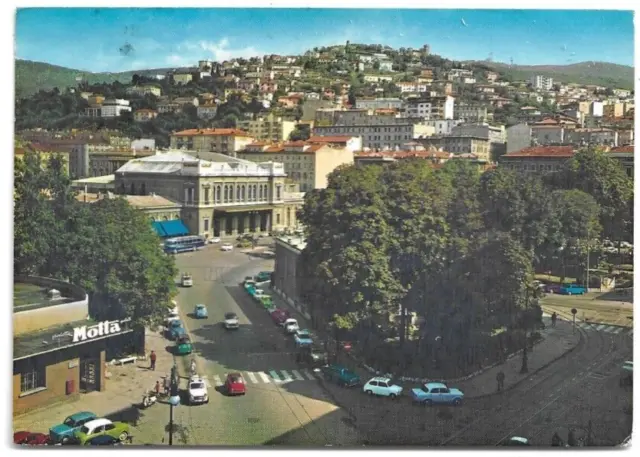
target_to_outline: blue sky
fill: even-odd
[[[191,65],[204,58],[218,60],[267,54],[299,54],[313,47],[345,43],[380,43],[395,47],[419,47],[428,42],[433,53],[456,60],[485,59],[492,54],[493,60],[524,65],[547,64],[567,64],[584,61],[604,61],[633,66],[633,13],[629,11],[568,10],[508,10],[308,9],[241,9],[33,8],[18,10],[16,18],[16,57],[88,71],[121,71]]]

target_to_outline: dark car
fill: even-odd
[[[312,367],[318,367],[326,365],[328,362],[328,354],[323,348],[315,344],[310,346],[304,346],[300,348],[296,356],[296,359],[298,363],[306,364]]]
[[[51,444],[49,436],[45,434],[41,433],[35,433],[24,431],[18,431],[13,435],[14,444],[21,445],[46,445]]]
[[[552,294],[559,294],[562,286],[558,284],[546,284],[544,287],[544,292]]]
[[[99,446],[115,446],[122,445],[122,442],[117,438],[112,436],[106,435],[99,435],[87,441],[84,445]]]

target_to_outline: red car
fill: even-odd
[[[236,372],[237,373],[229,373],[226,378],[225,387],[228,395],[242,395],[246,394],[246,384],[244,379],[241,374]]]
[[[24,431],[21,431],[14,433],[14,444],[21,445],[46,445],[50,444],[50,440],[48,435],[41,433],[35,433]]]
[[[290,317],[290,313],[288,311],[277,308],[271,313],[272,320],[278,325],[282,326],[286,320]]]

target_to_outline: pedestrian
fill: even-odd
[[[169,394],[170,387],[170,383],[169,376],[166,376],[164,379],[164,391],[166,396],[170,395]]]
[[[505,375],[503,371],[499,371],[496,376],[497,382],[498,391],[504,390],[503,389],[504,387]]]
[[[572,447],[575,447],[577,444],[573,430],[569,430],[567,444]]]
[[[160,394],[160,390],[161,388],[159,380],[157,382],[156,380],[155,388],[156,396],[159,396]]]
[[[157,357],[155,351],[152,350],[150,356],[150,363],[151,361],[150,369],[155,371],[156,363],[156,359]]]
[[[557,317],[557,313],[555,312],[554,311],[551,317],[552,325],[552,327],[555,327],[556,325]]]
[[[556,431],[552,437],[551,444],[551,446],[555,447],[559,447],[563,446],[563,442],[558,433]]]

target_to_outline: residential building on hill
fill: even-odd
[[[415,99],[410,99],[405,101],[405,113],[406,117],[419,118],[423,118],[427,120],[436,119],[454,119],[454,98],[447,95],[446,96]]]
[[[158,113],[157,111],[149,109],[139,109],[134,112],[134,120],[137,122],[147,122],[157,117]]]
[[[286,177],[282,163],[256,163],[216,153],[210,155],[211,160],[198,159],[186,151],[170,151],[152,156],[132,160],[115,172],[115,190],[120,195],[159,195],[181,205],[181,218],[190,233],[207,237],[218,236],[231,236],[244,233],[264,233],[289,228],[286,223],[295,224],[295,214],[302,204],[298,195],[288,201],[285,192]]]
[[[463,135],[457,135],[453,134],[451,135],[442,137],[442,141],[441,144],[444,150],[455,154],[472,154],[480,160],[487,162],[491,162],[491,147],[489,139],[483,136]]]
[[[401,109],[403,105],[403,101],[398,98],[357,98],[355,108],[358,109],[374,110],[379,109]]]
[[[236,152],[243,149],[255,140],[246,131],[235,129],[192,129],[172,133],[170,136],[170,144],[172,149],[185,149],[191,151],[200,151],[220,153],[235,157]]]
[[[553,78],[542,75],[535,75],[531,77],[531,84],[534,89],[543,90],[551,90],[553,86]]]
[[[248,132],[250,136],[258,140],[263,141],[281,142],[288,141],[290,135],[295,128],[297,122],[284,120],[282,117],[276,117],[271,114],[267,116],[254,119],[238,120],[237,127]]]
[[[625,172],[628,177],[633,179],[634,175],[634,145],[628,145],[612,148],[607,152],[610,156],[618,160],[620,164],[623,168]]]
[[[118,117],[124,112],[131,112],[131,107],[128,100],[120,99],[105,99],[102,104],[94,104],[85,109],[85,115],[89,117],[102,117],[107,118]]]
[[[307,141],[308,143],[315,144],[326,144],[332,147],[337,148],[345,148],[353,152],[360,151],[363,149],[361,137],[342,136],[311,136]]]
[[[565,141],[568,143],[579,146],[590,145],[604,145],[612,147],[618,146],[618,132],[614,130],[606,128],[578,128],[574,129],[567,129]]]
[[[574,156],[575,151],[573,146],[536,146],[517,151],[508,153],[499,158],[499,165],[507,168],[513,170],[526,173],[545,173],[559,170],[566,162]]]
[[[506,148],[506,153],[509,153],[521,150],[531,146],[532,138],[532,127],[525,123],[521,123],[508,127],[506,130],[506,137],[507,141]]]
[[[408,123],[405,118],[405,123],[392,122],[394,123],[370,125],[371,124],[348,125],[320,126],[314,127],[313,132],[313,136],[345,136],[362,137],[362,147],[378,150],[387,149],[401,149],[405,143],[419,137],[432,134],[434,128],[423,125]],[[390,118],[395,121],[399,121],[401,119],[395,118]]]
[[[430,120],[425,120],[421,122],[422,125],[433,127],[435,135],[448,135],[452,133],[452,129],[456,126],[463,123],[464,121],[460,119],[432,119]]]
[[[217,105],[212,102],[202,104],[197,107],[197,116],[202,119],[211,119],[215,117],[217,113]]]
[[[478,104],[470,104],[460,103],[455,106],[455,118],[463,120],[466,122],[483,122],[487,121],[488,117],[488,109],[486,105]]]
[[[149,95],[153,95],[159,98],[162,94],[162,91],[160,87],[152,85],[136,85],[126,89],[126,94],[132,94],[140,96]]]
[[[238,157],[254,162],[275,161],[283,164],[286,175],[295,182],[299,184],[300,191],[305,192],[326,187],[328,175],[340,165],[354,163],[354,152],[344,147],[332,147],[326,143],[314,143],[301,141],[278,144],[263,142],[257,142],[249,145],[243,150],[238,152]]]

